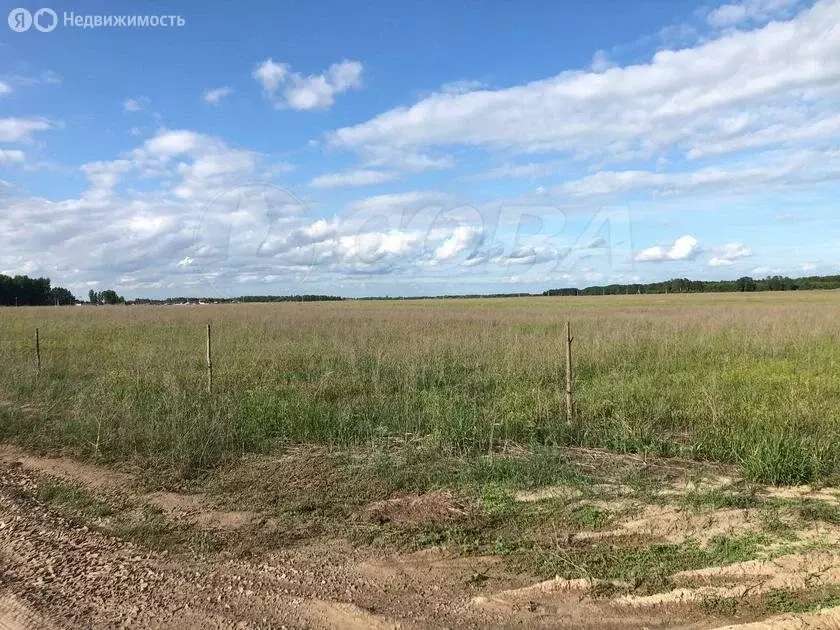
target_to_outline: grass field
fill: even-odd
[[[0,311],[0,438],[44,450],[61,450],[106,461],[130,459],[179,478],[193,477],[244,454],[266,452],[287,444],[316,443],[341,451],[351,447],[468,460],[489,454],[571,445],[738,463],[748,479],[766,483],[794,483],[832,479],[840,470],[840,292],[787,293],[263,304],[214,306],[5,308]],[[568,319],[573,325],[577,416],[572,427],[565,423],[564,380],[564,325]],[[214,331],[214,392],[205,393],[204,326],[209,321]],[[43,368],[39,377],[35,369],[34,328],[40,327]]]

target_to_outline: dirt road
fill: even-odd
[[[700,589],[677,588],[648,597],[592,595],[592,581],[555,579],[540,583],[507,569],[498,556],[467,556],[455,550],[436,548],[402,554],[320,536],[284,548],[242,553],[223,548],[190,553],[156,552],[125,537],[109,534],[108,517],[92,516],[88,519],[69,517],[44,498],[44,488],[60,479],[92,487],[124,482],[92,467],[64,460],[33,457],[5,448],[0,465],[0,630],[47,628],[343,628],[510,627],[594,628],[663,627],[707,628],[759,621],[749,614],[734,619],[728,613],[698,606]],[[840,581],[840,558],[831,551],[820,556],[784,566],[770,574],[765,565],[744,563],[717,574],[714,588],[747,589],[775,579],[788,584],[815,572],[823,579]],[[223,513],[197,519],[201,499],[136,492],[131,499],[169,522],[189,517],[190,527],[233,527],[244,537],[262,535],[271,522],[241,513],[227,521]],[[814,627],[840,627],[840,616],[831,610],[768,618],[753,628]]]

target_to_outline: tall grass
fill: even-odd
[[[282,444],[312,442],[341,448],[399,442],[421,443],[446,455],[483,453],[521,446],[576,444],[738,462],[753,479],[784,484],[829,477],[840,471],[840,337],[837,317],[840,292],[790,294],[638,296],[281,304],[172,307],[85,307],[0,309],[0,437],[47,449],[67,449],[108,460],[131,459],[191,474],[246,452],[265,451]],[[563,327],[567,318],[574,323],[577,422],[566,427],[563,394]],[[203,323],[214,323],[214,392],[204,393]],[[35,326],[41,328],[43,369],[37,377],[32,346]]]

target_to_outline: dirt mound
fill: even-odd
[[[422,494],[408,493],[372,503],[365,508],[363,515],[364,520],[381,523],[420,524],[460,520],[468,514],[466,507],[456,499],[452,493],[440,491]]]

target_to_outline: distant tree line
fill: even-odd
[[[125,304],[126,302],[125,298],[119,295],[113,290],[110,289],[99,292],[92,290],[89,291],[89,303],[93,305],[106,305]]]
[[[426,295],[422,296],[375,296],[356,298],[353,299],[360,301],[383,300],[418,300],[441,299],[465,299],[488,298],[509,298],[534,296],[535,294],[524,292],[518,292],[516,293],[471,294]]]
[[[12,277],[0,274],[0,306],[29,306],[60,305],[71,305],[76,303],[76,299],[70,291],[61,287],[52,288],[49,278],[32,278],[20,275]]]
[[[282,302],[303,302],[326,301],[340,301],[345,299],[339,296],[321,295],[292,295],[286,296],[270,295],[258,296],[254,295],[231,298],[207,297],[177,297],[161,299],[139,298],[132,301],[133,304],[156,305],[201,304],[247,303]]]
[[[687,293],[741,292],[840,289],[840,275],[824,276],[812,276],[793,278],[777,275],[758,279],[747,276],[732,281],[705,281],[676,278],[661,282],[649,283],[614,284],[582,288],[563,288],[546,290],[542,296],[604,295]],[[49,278],[32,278],[20,275],[12,277],[0,274],[0,306],[72,305],[79,302],[67,288],[52,286]],[[340,301],[346,299],[339,296],[310,294],[298,295],[250,295],[233,298],[205,297],[177,297],[161,299],[139,298],[129,302],[113,290],[109,289],[98,292],[90,289],[88,297],[92,305],[135,304],[170,305],[174,304],[288,302]],[[357,298],[363,300],[383,299],[390,300],[480,298],[525,297],[532,293],[511,293],[446,295],[442,296],[395,297],[390,296]]]
[[[571,288],[552,289],[544,292],[543,295],[552,296],[585,295],[618,295],[639,293],[644,294],[737,292],[780,291],[829,289],[840,289],[840,275],[828,276],[813,276],[794,278],[776,275],[758,279],[747,276],[731,281],[703,281],[678,278],[660,282],[641,284],[616,284],[588,287],[583,289]]]

